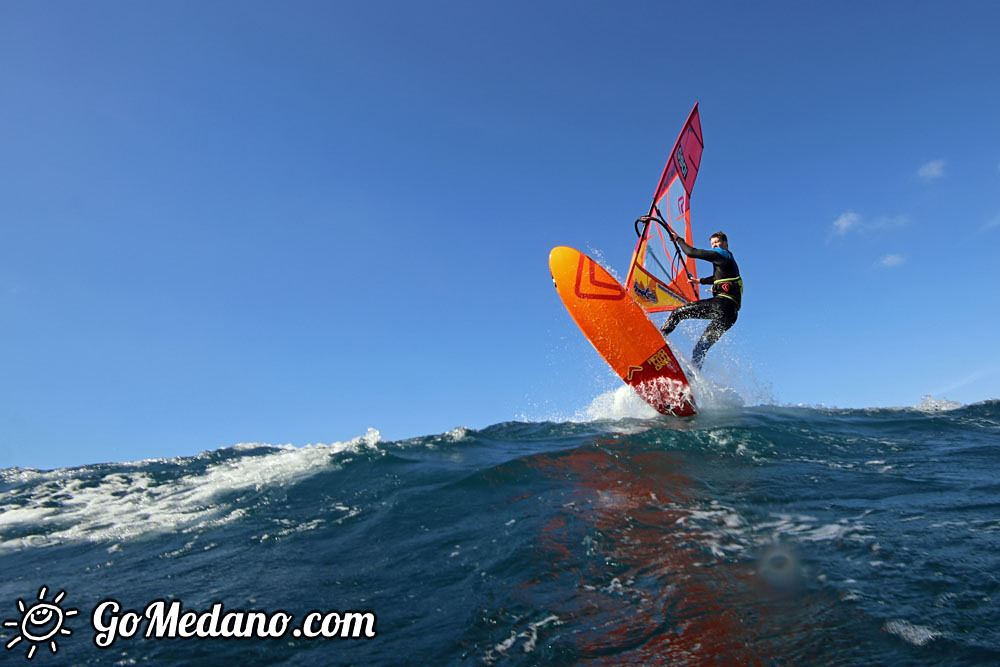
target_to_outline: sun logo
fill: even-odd
[[[56,639],[58,635],[71,635],[72,631],[62,627],[66,618],[77,614],[79,610],[73,609],[63,610],[59,605],[65,595],[65,591],[60,591],[51,602],[44,601],[48,587],[42,586],[39,591],[37,602],[29,606],[21,599],[17,599],[17,606],[22,615],[21,620],[5,620],[2,626],[10,628],[19,628],[19,633],[5,645],[9,651],[23,640],[30,644],[25,657],[30,661],[34,656],[38,646],[47,642],[53,654],[58,650]]]

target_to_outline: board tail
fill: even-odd
[[[699,299],[695,261],[685,257],[666,231],[668,226],[683,237],[686,242],[693,245],[690,209],[691,193],[700,167],[704,145],[697,102],[691,111],[669,156],[657,186],[648,214],[636,221],[636,231],[639,238],[633,254],[626,282],[630,294],[647,313],[670,310]]]

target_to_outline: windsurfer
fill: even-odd
[[[675,309],[660,329],[664,336],[669,335],[683,319],[707,319],[711,320],[692,352],[692,363],[700,370],[708,350],[737,320],[742,298],[743,284],[737,263],[728,248],[728,237],[722,232],[717,232],[710,237],[711,250],[692,248],[685,240],[668,227],[671,238],[686,256],[712,262],[714,266],[714,275],[700,279],[700,284],[712,284],[712,298],[696,301]]]

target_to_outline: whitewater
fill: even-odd
[[[926,398],[918,407],[887,409],[745,406],[721,393],[703,402],[701,415],[687,421],[658,416],[624,388],[599,396],[580,418],[561,421],[515,421],[387,442],[374,429],[348,441],[299,447],[244,443],[193,456],[47,470],[11,468],[0,471],[0,652],[8,664],[191,664],[230,659],[246,664],[328,665],[333,664],[971,664],[1000,662],[1000,400],[964,405]]]

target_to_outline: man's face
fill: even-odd
[[[710,238],[710,243],[712,248],[720,248],[728,250],[728,243],[722,240],[718,237],[714,236]]]

